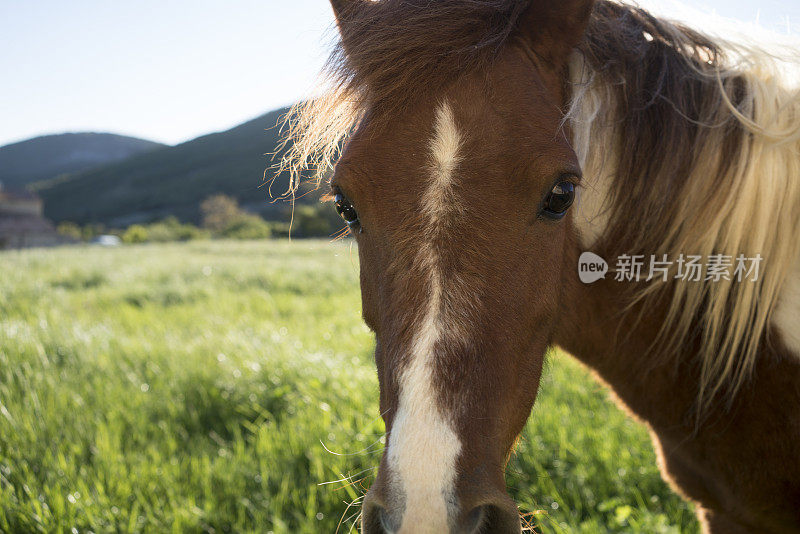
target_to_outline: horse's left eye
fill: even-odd
[[[359,217],[351,202],[340,192],[336,192],[334,198],[335,208],[338,213],[350,228],[359,225]]]
[[[542,213],[552,219],[559,219],[563,217],[570,206],[573,203],[575,194],[574,189],[574,184],[569,181],[562,181],[557,183],[545,199],[543,204]]]

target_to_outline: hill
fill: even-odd
[[[271,166],[270,154],[275,150],[279,140],[278,121],[288,110],[284,108],[270,112],[226,131],[203,136],[173,147],[167,147],[134,156],[122,161],[42,184],[36,189],[45,201],[45,216],[57,221],[67,220],[82,224],[101,223],[111,226],[123,226],[173,215],[188,221],[197,221],[199,204],[211,194],[222,193],[235,197],[240,204],[254,211],[275,213],[287,209],[284,203],[270,204],[267,187],[262,186],[265,169]],[[283,176],[274,186],[273,191],[282,192],[286,187],[287,181]]]
[[[125,159],[130,156],[166,146],[152,141],[108,133],[90,133],[86,132],[42,136],[0,147],[0,182],[11,188],[21,188],[37,181],[50,179],[63,174],[80,172],[91,168]]]

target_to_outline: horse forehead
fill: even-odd
[[[354,133],[336,167],[336,183],[348,190],[352,190],[379,211],[383,223],[402,231],[417,226],[409,223],[417,221],[421,203],[424,210],[425,198],[435,194],[430,185],[463,181],[466,177],[455,168],[460,164],[462,170],[468,165],[473,166],[476,153],[465,153],[463,144],[466,138],[473,135],[456,117],[456,108],[449,99],[441,98],[433,105],[422,106],[407,115],[373,125],[368,122]]]

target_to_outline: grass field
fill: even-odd
[[[346,243],[276,241],[263,243],[205,242],[106,249],[83,247],[0,253],[0,532],[232,532],[321,533],[350,530],[358,507],[346,508],[368,488],[382,445],[383,426],[377,411],[377,384],[371,359],[372,337],[360,320],[356,252]],[[534,412],[507,472],[511,494],[543,532],[697,532],[691,509],[662,483],[645,429],[624,416],[582,368],[563,355],[550,357]]]

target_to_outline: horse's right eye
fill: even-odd
[[[545,199],[543,204],[542,213],[552,219],[561,219],[574,201],[575,192],[573,183],[565,180],[557,183]]]
[[[334,199],[335,208],[337,212],[351,229],[359,225],[359,218],[357,213],[351,202],[340,192],[336,192]]]

